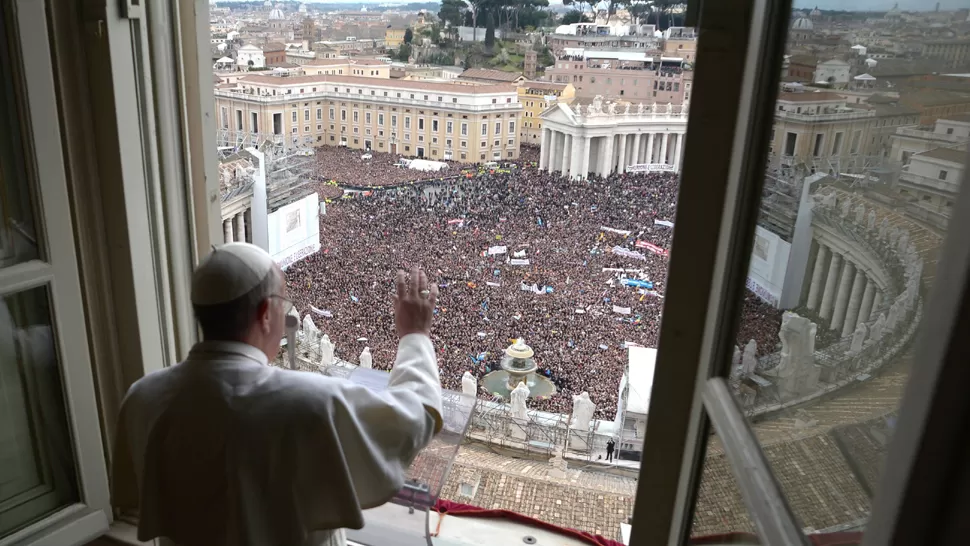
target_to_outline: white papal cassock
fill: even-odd
[[[401,487],[410,462],[441,427],[441,391],[433,345],[426,335],[412,334],[401,338],[388,389],[380,394],[345,380],[268,366],[265,353],[247,344],[228,342],[202,342],[193,347],[187,360],[175,366],[147,375],[132,386],[123,402],[113,461],[112,504],[139,510],[138,538],[142,541],[164,536],[163,543],[190,546],[318,546],[344,543],[343,528],[362,528],[362,510],[384,504]]]

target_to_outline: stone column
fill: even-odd
[[[855,266],[850,260],[846,258],[843,265],[840,281],[833,308],[832,320],[829,328],[840,333],[845,319],[848,306],[851,287],[855,270]]]
[[[848,301],[848,305],[842,330],[842,337],[850,335],[855,330],[856,322],[859,316],[866,276],[864,271],[860,268],[856,268],[856,273]]]
[[[635,133],[633,141],[633,152],[631,156],[630,164],[641,164],[641,133],[637,132],[639,133]]]
[[[871,314],[876,289],[875,284],[872,279],[867,277],[861,305],[858,315],[857,324],[860,323],[867,322]]]
[[[590,166],[591,142],[591,137],[586,136],[581,138],[581,145],[580,168],[578,175],[578,178],[584,180],[587,178]]]
[[[612,172],[613,164],[612,160],[613,156],[613,147],[614,135],[604,137],[601,144],[600,161],[600,175],[607,178]]]
[[[550,139],[549,138],[551,130],[543,127],[541,135],[540,156],[539,169],[542,170],[546,169],[548,163]]]
[[[236,214],[234,219],[235,223],[235,241],[240,242],[246,242],[246,228],[245,224],[244,211]]]
[[[627,146],[627,134],[620,134],[619,137],[618,160],[617,173],[625,173],[627,164],[626,158]]]
[[[570,155],[573,136],[569,134],[564,133],[562,150],[561,155],[560,170],[562,177],[568,177],[569,168],[571,159]]]
[[[224,243],[230,243],[234,241],[233,235],[232,218],[223,220],[224,234]]]
[[[675,155],[673,159],[673,163],[675,166],[675,170],[679,173],[681,166],[681,158],[685,133],[678,133],[676,138]]]
[[[837,288],[838,276],[842,260],[842,256],[832,251],[832,254],[826,279],[819,314],[822,319],[831,319],[833,304]]]
[[[880,305],[881,305],[882,293],[877,287],[873,300],[872,307],[870,313],[869,320],[874,320],[878,318]]]
[[[252,231],[252,207],[247,208],[244,214],[244,218],[246,225],[246,241],[251,243],[254,241]]]
[[[580,172],[582,160],[583,146],[584,137],[575,134],[572,138],[570,154],[569,172],[568,179],[576,179],[580,177]]]
[[[812,275],[810,287],[806,305],[810,310],[817,310],[821,293],[825,262],[828,255],[828,248],[819,242]]]
[[[654,147],[654,133],[649,133],[648,135],[646,152],[646,156],[643,163],[653,163]]]
[[[661,140],[660,159],[657,163],[666,164],[667,162],[667,152],[668,140],[671,133],[664,133]]]

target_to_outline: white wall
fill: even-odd
[[[943,119],[937,119],[934,132],[938,134],[947,134],[958,137],[970,138],[970,123]],[[952,133],[947,133],[948,129],[952,129]]]
[[[321,247],[319,229],[319,196],[314,193],[296,202],[281,207],[268,216],[269,253],[283,270],[290,265],[319,251]]]
[[[746,284],[748,288],[764,301],[776,307],[780,305],[784,285],[791,245],[783,240],[779,236],[760,226],[757,226],[754,245]]]

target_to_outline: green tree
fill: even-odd
[[[467,3],[463,0],[443,0],[438,15],[440,19],[449,25],[455,27],[461,26],[465,18],[465,15],[469,8]]]
[[[562,19],[562,24],[566,25],[578,23],[591,22],[589,16],[578,10],[571,10],[564,15]]]
[[[413,31],[409,28],[408,27],[405,31],[404,36],[404,43],[407,44],[411,44],[413,39]]]
[[[401,45],[397,53],[396,57],[398,61],[404,62],[408,62],[412,52],[412,48],[409,42]]]

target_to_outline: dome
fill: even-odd
[[[809,17],[813,19],[819,18],[821,15],[821,11],[816,7],[810,12]]]
[[[272,7],[272,3],[270,0],[266,0],[265,4],[264,2],[264,7]]]
[[[803,17],[793,20],[791,28],[793,30],[803,30],[810,31],[814,29],[814,24],[810,19]]]
[[[279,7],[277,7],[270,11],[269,20],[281,20],[285,19],[284,15],[282,11]]]

